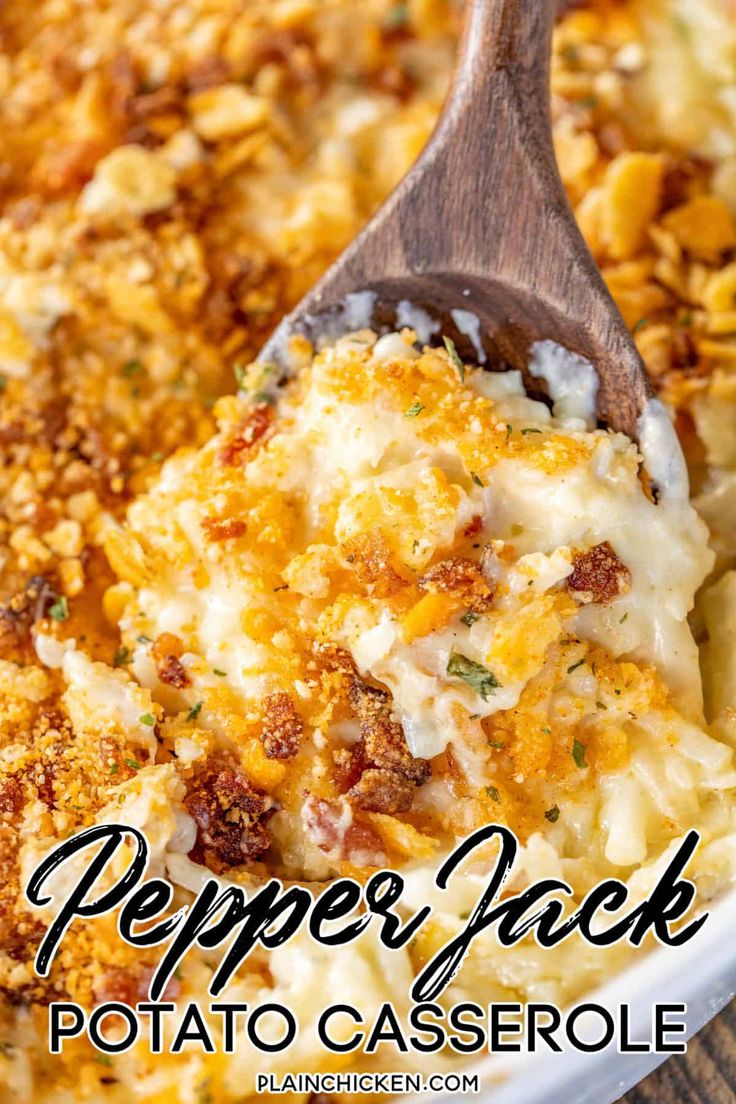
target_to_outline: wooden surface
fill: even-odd
[[[397,302],[407,300],[426,309],[438,322],[439,331],[453,338],[461,355],[478,358],[451,311],[469,311],[479,319],[486,349],[497,362],[526,370],[530,341],[548,338],[591,359],[600,377],[598,412],[604,423],[637,437],[637,421],[650,393],[641,359],[575,223],[559,174],[553,149],[549,105],[549,65],[556,0],[468,0],[465,29],[451,90],[436,129],[418,161],[370,223],[279,328],[262,353],[262,359],[284,364],[285,338],[297,331],[315,338],[325,333],[327,316],[334,323],[326,332],[353,329],[372,320],[343,319],[336,309],[348,294],[368,289],[375,292],[377,328],[394,328]]]
[[[624,1097],[620,1104],[734,1104],[736,1100],[736,1001],[729,1008],[703,1029],[689,1045],[687,1054],[670,1058],[648,1078]]]

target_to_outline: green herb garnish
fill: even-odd
[[[646,317],[642,317],[636,322],[632,328],[632,334],[635,334],[645,327],[649,324],[649,319]]]
[[[475,472],[471,472],[471,478],[473,483],[481,488],[486,487],[479,475]]]
[[[127,665],[132,661],[132,654],[130,650],[127,646],[120,646],[116,651],[113,658],[113,667],[119,667]]]
[[[410,13],[408,4],[404,2],[394,5],[387,14],[385,25],[388,30],[395,30],[403,28],[408,24]]]
[[[62,622],[68,619],[69,615],[68,602],[66,595],[60,595],[54,603],[49,608],[49,615],[55,622]]]
[[[454,366],[458,372],[460,378],[464,383],[465,377],[465,367],[457,351],[454,341],[447,336],[443,336],[443,342],[445,347]]]
[[[586,764],[585,758],[586,752],[585,746],[579,740],[575,739],[573,744],[572,755],[576,765],[580,769],[585,768]]]
[[[460,679],[464,681],[481,696],[485,702],[500,686],[494,674],[482,665],[455,651],[450,653],[447,665],[447,674]]]
[[[411,418],[415,418],[425,409],[424,405],[420,402],[416,400],[405,413],[404,417]]]
[[[559,807],[555,804],[549,809],[545,811],[544,816],[548,821],[552,823],[556,823],[559,818],[560,812]]]
[[[142,714],[139,718],[140,723],[147,726],[152,727],[155,725],[155,718],[153,714],[149,712]]]
[[[480,619],[480,615],[472,610],[469,610],[460,617],[460,621],[467,626],[470,627]]]
[[[199,715],[201,711],[203,706],[203,702],[199,700],[194,706],[190,708],[187,714],[187,721],[194,721]]]
[[[570,665],[567,669],[567,673],[569,674],[573,672],[578,668],[586,662],[584,658]]]
[[[497,788],[489,785],[485,787],[486,794],[489,798],[495,802],[500,802],[501,800],[499,792]]]
[[[542,430],[538,428],[528,427],[520,429],[521,435],[537,434],[541,434]]]
[[[142,765],[134,758],[129,758],[124,761],[126,766],[135,771],[140,770]]]
[[[144,371],[143,366],[139,360],[129,360],[123,365],[122,374],[125,378],[131,378],[134,376],[138,375]]]
[[[214,675],[218,676],[219,677],[225,677],[227,676],[227,672],[223,670],[215,668],[213,671]]]

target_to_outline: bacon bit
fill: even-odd
[[[385,534],[377,527],[349,539],[342,544],[342,552],[355,571],[361,583],[371,588],[374,595],[380,598],[390,597],[410,584],[411,579],[403,575],[396,564],[391,547]]]
[[[213,542],[217,542],[237,538],[245,534],[247,527],[243,520],[235,518],[224,518],[206,517],[202,520],[201,525],[205,532],[207,539]]]
[[[471,538],[477,535],[483,529],[483,517],[480,515],[475,515],[463,530],[464,537]]]
[[[494,591],[482,573],[479,564],[466,557],[456,556],[440,562],[428,570],[419,580],[419,587],[433,593],[446,593],[460,598],[475,612],[481,612],[488,609],[492,602]]]
[[[568,588],[585,600],[584,595],[591,595],[590,601],[604,605],[629,589],[632,575],[628,568],[619,558],[609,542],[605,541],[582,553],[575,552],[573,558],[573,571],[568,580]]]
[[[253,861],[270,846],[270,835],[266,823],[272,812],[270,798],[252,787],[241,772],[232,768],[222,761],[210,760],[201,774],[190,784],[185,801],[186,808],[197,824],[197,841],[189,856],[218,874],[229,868]]]
[[[361,808],[367,811],[391,814],[408,811],[412,804],[415,788],[427,781],[432,770],[426,760],[414,758],[408,749],[402,727],[392,716],[390,695],[384,690],[370,686],[357,677],[353,677],[349,693],[349,699],[360,723],[361,739],[354,749],[340,749],[334,756],[337,777],[352,800]]]
[[[262,707],[264,725],[260,735],[266,756],[271,759],[289,759],[297,753],[300,739],[303,733],[303,723],[289,694],[285,692],[277,692],[263,698]]]
[[[345,800],[324,800],[310,794],[305,800],[302,813],[306,831],[315,844],[323,851],[337,859],[350,861],[359,866],[384,866],[386,859],[384,844],[380,836],[371,825],[354,819],[353,811]]]
[[[226,466],[234,466],[242,461],[243,455],[251,452],[263,439],[273,424],[273,410],[267,403],[256,405],[242,423],[235,437],[220,450],[220,462]]]
[[[180,660],[173,655],[169,655],[157,665],[158,676],[161,682],[177,689],[183,689],[191,685],[191,680]]]
[[[113,1002],[123,1003],[133,1007],[138,1003],[147,999],[150,984],[156,971],[154,967],[138,965],[125,966],[107,965],[103,976],[97,979],[92,987],[95,1000],[98,1004]],[[179,996],[181,989],[179,981],[173,976],[167,984],[162,999],[174,1000]]]

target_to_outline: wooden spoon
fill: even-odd
[[[415,165],[364,230],[273,334],[260,359],[285,364],[286,338],[300,332],[314,340],[368,324],[382,332],[401,324],[400,301],[415,304],[437,319],[437,333],[453,337],[461,354],[476,363],[486,352],[492,367],[527,367],[530,343],[547,338],[591,360],[599,377],[597,412],[602,423],[637,438],[637,422],[651,394],[643,363],[575,223],[560,178],[553,149],[549,105],[549,64],[555,0],[469,0],[458,64],[446,103],[434,134]],[[480,321],[474,343],[468,344],[469,326],[458,324],[468,311]],[[360,318],[355,306],[368,303],[370,317]],[[374,299],[354,294],[373,291]]]

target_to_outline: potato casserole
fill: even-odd
[[[280,389],[256,355],[273,328],[339,254],[414,161],[430,134],[448,87],[463,4],[441,0],[8,0],[0,8],[0,985],[0,1087],[17,1104],[235,1104],[252,1098],[253,1070],[414,1069],[417,1055],[325,1055],[313,1030],[327,992],[369,1011],[388,1000],[405,1010],[411,979],[461,925],[485,880],[482,860],[470,867],[414,942],[390,956],[374,937],[325,951],[303,938],[249,958],[228,990],[228,1000],[280,1000],[298,1011],[303,1031],[286,1054],[152,1056],[144,1043],[110,1060],[79,1039],[52,1057],[45,1042],[48,1002],[142,1001],[156,960],[121,943],[112,917],[72,925],[48,980],[35,975],[32,961],[50,915],[29,908],[22,892],[33,869],[55,844],[91,824],[117,821],[144,829],[152,845],[151,871],[168,877],[185,903],[209,875],[252,889],[271,876],[317,889],[341,874],[363,881],[381,866],[402,871],[411,908],[431,898],[433,869],[459,839],[491,820],[510,826],[523,844],[513,884],[563,875],[581,897],[603,877],[620,877],[642,899],[689,828],[703,837],[688,871],[705,903],[728,887],[736,871],[736,10],[732,0],[595,0],[564,5],[553,41],[552,99],[557,160],[578,222],[649,371],[682,446],[664,466],[646,431],[638,444],[595,425],[592,383],[547,405],[528,397],[518,373],[493,374],[460,360],[451,342],[424,348],[410,328],[380,337],[365,328],[319,350],[295,340],[293,379]],[[596,949],[574,938],[550,952],[530,940],[507,950],[482,937],[442,1000],[576,1000],[633,959],[631,947]],[[185,960],[166,996],[206,1002],[214,958],[199,949]],[[534,346],[531,370],[553,381],[557,349]],[[437,1069],[455,1068],[459,1057],[434,1056]],[[640,478],[641,458],[657,483]]]

